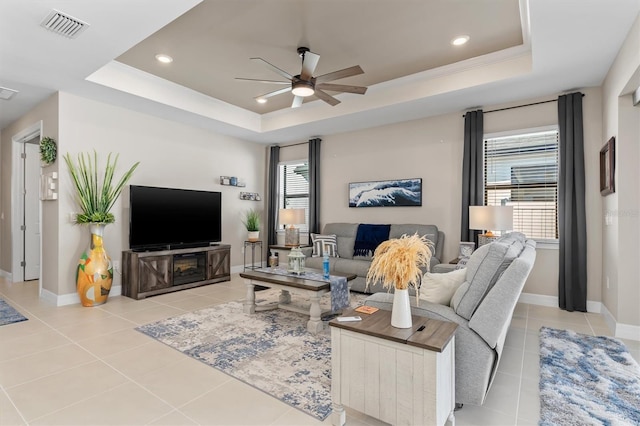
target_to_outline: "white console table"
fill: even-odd
[[[345,322],[331,321],[333,426],[343,426],[346,420],[344,405],[393,425],[435,425],[454,424],[455,390],[455,336],[456,324],[414,316],[412,329],[399,329],[391,326],[391,312],[380,310],[369,315],[352,311],[344,312],[343,316],[360,315],[363,321],[355,322]]]

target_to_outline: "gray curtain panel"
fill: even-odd
[[[480,231],[469,229],[469,206],[484,205],[483,182],[483,110],[469,111],[464,116],[464,148],[462,178],[462,200],[461,223],[461,241],[476,242]]]
[[[320,157],[321,139],[317,138],[309,139],[309,155],[308,153],[309,168],[309,233],[320,233],[320,163],[321,159]]]
[[[279,154],[280,146],[271,146],[269,153],[268,185],[267,212],[267,241],[269,246],[277,244],[277,236],[276,232],[278,209],[278,200],[277,196],[278,192],[278,172]]]
[[[558,117],[560,140],[558,196],[559,254],[559,308],[569,311],[579,311],[586,312],[587,294],[587,242],[585,200],[585,176],[582,101],[583,94],[578,92],[558,97]]]

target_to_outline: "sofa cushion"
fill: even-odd
[[[335,234],[337,237],[338,254],[340,258],[349,259],[353,258],[353,252],[356,234],[357,232],[358,224],[348,223],[327,223],[323,229],[323,234]]]
[[[337,242],[337,238],[335,234],[327,235],[320,234],[316,234],[312,233],[311,237],[313,249],[312,257],[322,257],[325,253],[329,255],[329,257],[338,257]]]
[[[390,228],[389,235],[389,239],[399,238],[403,235],[412,235],[416,233],[421,236],[424,236],[434,244],[434,248],[438,241],[438,236],[439,234],[437,226],[433,225],[409,224],[392,224]],[[435,249],[433,250],[434,254],[435,254]]]
[[[371,261],[352,259],[343,259],[341,258],[336,260],[335,267],[336,272],[353,273],[361,277],[366,277],[368,270],[371,265]]]
[[[466,270],[458,270],[446,273],[424,273],[420,288],[419,295],[420,299],[435,303],[449,306],[452,297],[458,288],[465,280],[466,274]]]
[[[515,239],[511,242],[505,241],[497,241],[480,247],[472,254],[467,264],[467,273],[466,278],[467,286],[461,285],[452,299],[452,306],[457,314],[467,319],[470,319],[477,307],[496,282],[499,277],[511,263],[522,251],[522,244]]]

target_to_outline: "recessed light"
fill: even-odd
[[[257,102],[261,104],[263,104],[267,103],[267,99],[263,98],[257,98],[256,101]]]
[[[453,39],[452,38],[451,44],[455,46],[459,46],[463,45],[469,41],[470,37],[466,35],[460,35],[462,36],[458,36]]]
[[[170,56],[165,54],[158,54],[154,57],[160,62],[166,64],[171,63],[173,60],[174,59]]]

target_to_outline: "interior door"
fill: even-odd
[[[23,144],[25,149],[24,168],[24,189],[23,193],[24,211],[23,231],[24,245],[24,281],[39,279],[40,267],[40,217],[39,184],[40,176],[39,147],[36,141],[31,140]]]

